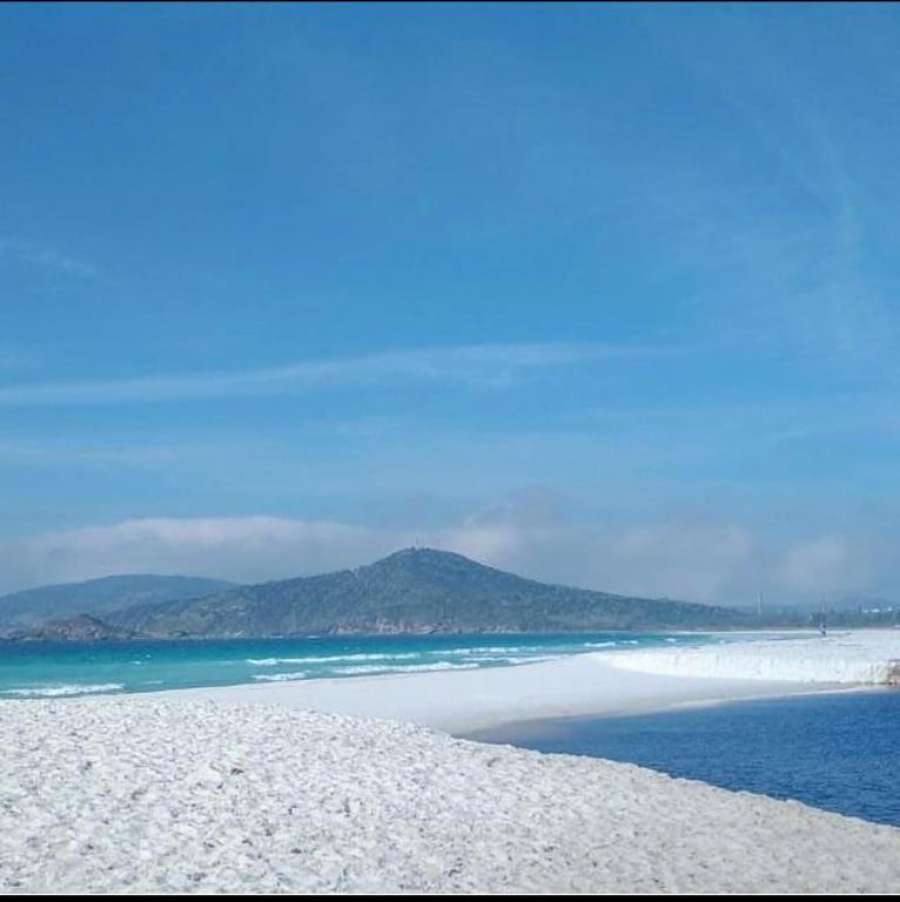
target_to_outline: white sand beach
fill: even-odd
[[[887,683],[891,659],[900,658],[899,630],[846,632],[825,638],[811,633],[774,637],[768,633],[704,647],[594,652],[518,666],[441,672],[394,674],[346,679],[303,680],[163,692],[157,697],[212,700],[225,704],[266,703],[353,716],[399,719],[460,734],[511,722],[556,717],[640,713],[679,706],[869,687]]]
[[[802,806],[674,779],[635,766],[479,744],[407,724],[301,712],[273,705],[222,706],[212,702],[129,697],[70,701],[0,702],[0,886],[6,892],[493,892],[896,892],[900,886],[900,831]]]
[[[558,713],[616,712],[837,687],[862,671],[845,668],[837,642],[820,645],[837,666],[820,670],[829,682],[800,682],[801,646],[814,655],[813,637],[801,637],[699,650],[696,667],[707,673],[713,660],[760,656],[773,663],[755,670],[786,678],[780,681],[648,674],[624,665],[631,655],[591,654],[526,666],[488,670],[275,684],[89,699],[0,701],[0,892],[77,892],[633,892],[897,892],[900,888],[900,830],[747,793],[736,793],[618,763],[480,744],[428,729],[422,723],[469,727]],[[853,660],[893,659],[899,633],[844,635]],[[642,667],[656,667],[649,655],[687,669],[685,653],[664,649],[644,655]]]

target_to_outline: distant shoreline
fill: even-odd
[[[308,634],[205,636],[197,635],[137,635],[126,637],[106,637],[94,639],[74,638],[36,638],[29,636],[0,635],[0,644],[80,644],[150,642],[227,642],[296,640],[346,637],[362,639],[407,638],[413,639],[434,636],[458,637],[473,636],[543,637],[548,635],[577,636],[605,633],[627,636],[634,635],[698,635],[723,636],[784,634],[818,636],[820,630],[805,626],[750,627],[676,629],[672,628],[596,629],[530,631],[498,630],[458,630],[361,632],[343,631]],[[852,632],[886,632],[885,626],[854,626],[850,627],[836,627],[829,631],[833,634]],[[896,631],[900,636],[900,626]]]
[[[94,639],[74,638],[37,638],[29,636],[0,636],[0,643],[15,644],[78,644],[152,642],[232,642],[298,640],[328,638],[369,639],[417,639],[431,637],[477,637],[481,636],[542,637],[549,635],[570,636],[590,636],[598,633],[622,635],[711,635],[755,632],[744,629],[731,630],[677,629],[587,629],[575,631],[555,630],[537,631],[485,630],[457,630],[385,632],[378,633],[345,631],[308,634],[205,636],[196,635],[184,636],[138,635],[126,637],[106,637]],[[801,628],[787,629],[758,630],[763,633],[802,632]]]

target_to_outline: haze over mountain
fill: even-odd
[[[203,597],[137,606],[110,614],[108,623],[149,635],[210,637],[275,636],[332,633],[532,632],[729,627],[749,624],[748,616],[730,609],[676,601],[644,599],[541,583],[485,566],[453,552],[407,548],[370,565],[327,574],[241,587]]]
[[[195,577],[138,574],[112,576],[81,582],[39,587],[10,594],[0,597],[0,628],[32,627],[52,619],[84,614],[103,615],[135,605],[150,604],[205,595],[230,588],[235,584],[221,580]]]

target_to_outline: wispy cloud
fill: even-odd
[[[184,448],[171,446],[96,444],[58,441],[10,440],[0,439],[0,463],[52,466],[61,465],[107,466],[111,465],[143,468],[169,465],[184,458]]]
[[[728,399],[686,404],[614,406],[578,411],[577,422],[615,429],[621,434],[638,429],[644,432],[658,430],[672,436],[699,435],[706,443],[712,434],[741,434],[752,437],[754,442],[775,443],[797,436],[823,436],[876,431],[894,435],[900,427],[900,416],[894,395],[885,392],[849,393],[811,398],[784,397],[759,399],[754,401]],[[568,415],[567,421],[574,422],[574,415]]]
[[[99,273],[98,268],[93,264],[70,256],[60,252],[54,248],[29,241],[8,239],[0,239],[0,258],[14,259],[38,267],[79,278],[95,278]]]
[[[398,380],[464,383],[482,387],[503,387],[529,371],[610,360],[680,353],[685,349],[647,346],[613,346],[591,343],[536,343],[532,344],[492,344],[387,352],[350,358],[301,362],[279,367],[235,371],[103,381],[66,382],[9,386],[0,389],[0,406],[82,405],[182,401],[235,396],[282,394],[336,385]]]
[[[736,5],[709,11],[698,28],[673,28],[668,17],[650,14],[641,18],[660,50],[679,63],[732,113],[753,161],[707,150],[699,166],[694,144],[674,142],[659,151],[667,157],[636,163],[648,169],[644,183],[653,186],[640,210],[652,238],[668,242],[666,260],[692,276],[698,284],[692,302],[699,328],[712,329],[739,345],[776,349],[852,377],[866,375],[895,384],[899,375],[895,350],[900,330],[900,318],[883,265],[879,265],[880,233],[892,221],[894,193],[882,177],[894,139],[889,117],[846,115],[870,94],[871,74],[885,64],[882,36],[891,32],[860,19],[843,23],[840,59],[830,59],[820,53],[818,33],[778,15],[767,16]],[[878,66],[869,72],[861,61],[879,57]]]

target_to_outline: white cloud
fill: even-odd
[[[240,518],[162,518],[129,520],[113,525],[47,533],[0,548],[1,569],[19,583],[32,585],[81,580],[106,575],[129,573],[193,574],[208,575],[243,582],[258,582],[350,567],[394,550],[396,539],[362,527],[324,521],[310,521],[259,516]]]
[[[860,570],[865,566],[859,555],[854,554],[847,540],[839,536],[827,535],[800,544],[786,552],[779,570],[780,580],[790,589],[801,594],[830,593],[860,580]]]
[[[386,352],[350,358],[301,362],[285,366],[241,371],[103,381],[70,382],[0,388],[0,406],[80,405],[193,400],[218,397],[274,394],[307,390],[330,385],[369,383],[385,380],[460,382],[483,386],[502,386],[528,371],[597,361],[680,353],[687,349],[640,346],[621,347],[592,343],[537,343],[533,344],[495,344]]]
[[[53,532],[0,545],[0,591],[126,573],[205,575],[243,582],[258,582],[321,573],[366,564],[403,547],[418,544],[459,552],[479,561],[535,579],[639,596],[676,598],[717,603],[752,603],[761,588],[772,602],[818,601],[822,593],[864,592],[879,588],[874,581],[879,568],[872,569],[847,539],[830,535],[798,541],[781,548],[763,546],[751,530],[738,524],[680,520],[620,526],[563,522],[554,514],[543,520],[535,514],[531,495],[519,520],[515,501],[500,514],[484,512],[457,525],[428,529],[400,528],[382,529],[339,522],[271,517],[133,519],[112,525]],[[887,556],[881,574],[893,572]]]
[[[754,556],[754,542],[747,530],[733,524],[719,524],[674,522],[627,528],[609,547],[610,561],[634,594],[657,596],[678,593],[681,597],[704,600],[722,598],[737,572],[743,570]]]

